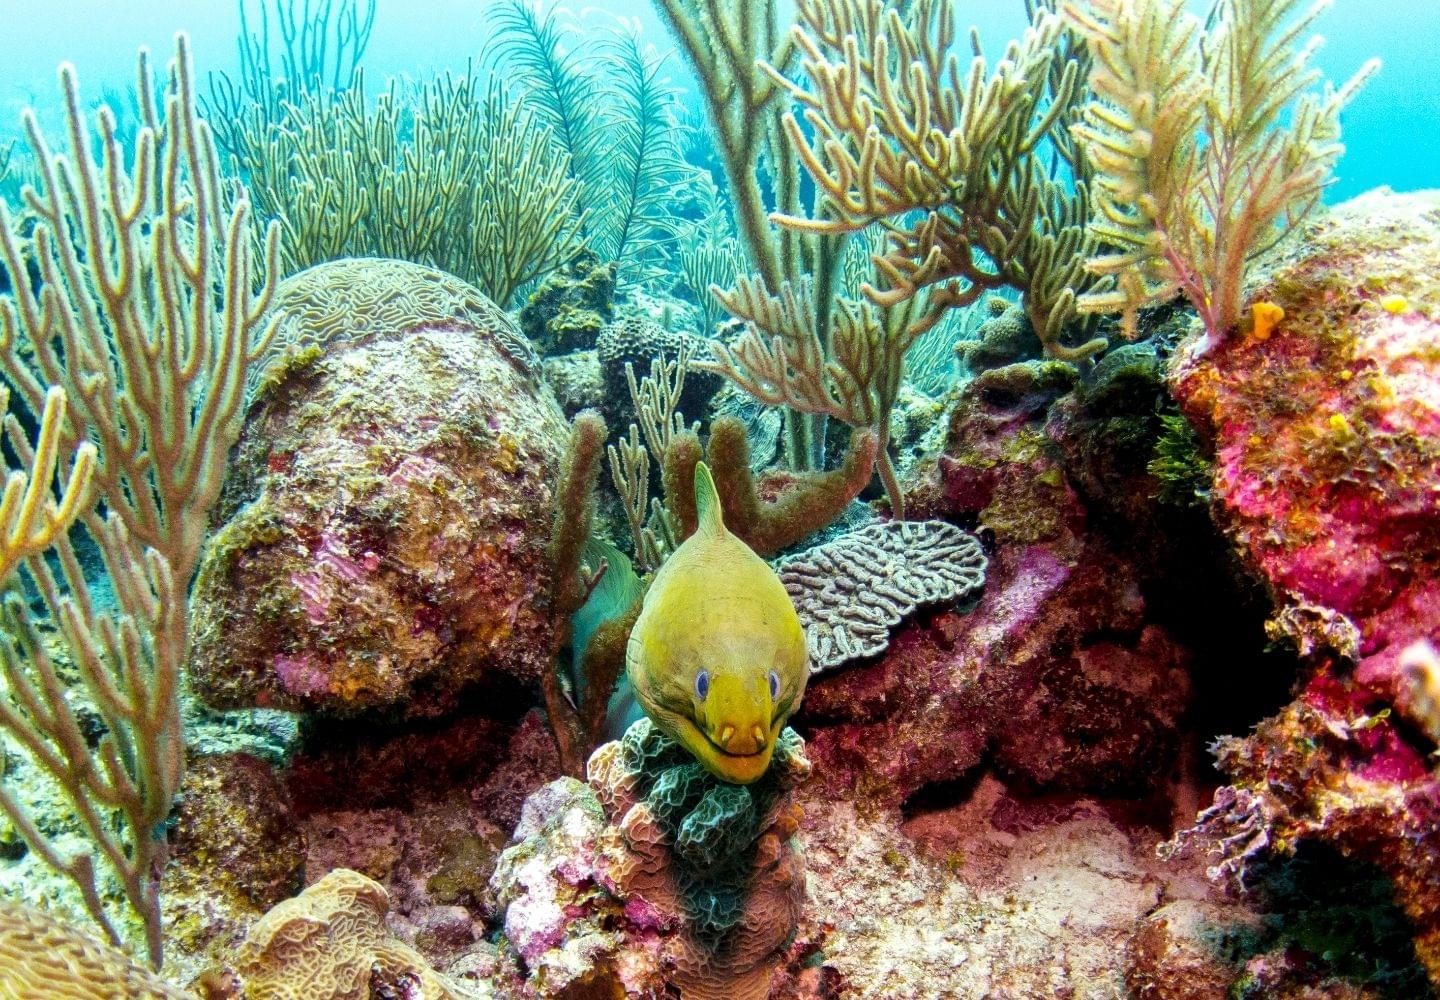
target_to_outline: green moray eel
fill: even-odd
[[[802,699],[808,676],[806,640],[791,599],[773,570],[725,527],[709,468],[702,462],[694,470],[698,529],[667,558],[650,585],[628,644],[626,674],[642,708],[662,731],[686,747],[707,770],[723,781],[744,785],[758,780],[768,769],[777,736]]]

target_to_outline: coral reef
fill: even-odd
[[[1294,250],[1279,259],[1259,280],[1258,294],[1283,304],[1287,316],[1268,339],[1227,342],[1210,358],[1182,350],[1168,376],[1176,398],[1217,459],[1210,500],[1217,522],[1276,597],[1276,633],[1304,646],[1306,624],[1324,616],[1355,642],[1331,643],[1331,651],[1357,658],[1356,679],[1394,699],[1400,654],[1412,641],[1434,637],[1440,605],[1435,569],[1440,563],[1440,533],[1434,517],[1434,494],[1440,483],[1440,452],[1433,443],[1440,428],[1440,369],[1431,346],[1440,335],[1440,302],[1432,279],[1440,260],[1440,227],[1433,218],[1440,200],[1433,194],[1399,196],[1377,191],[1333,209]],[[1410,307],[1397,315],[1377,302],[1388,293],[1406,297]]]
[[[1273,260],[1259,279],[1258,294],[1283,305],[1285,317],[1266,338],[1229,339],[1204,352],[1194,339],[1180,350],[1168,375],[1177,400],[1215,456],[1210,508],[1246,566],[1268,586],[1276,608],[1268,631],[1300,652],[1309,668],[1297,700],[1245,738],[1221,743],[1221,766],[1231,778],[1200,825],[1224,837],[1227,856],[1216,872],[1241,872],[1252,855],[1289,850],[1302,838],[1314,838],[1374,863],[1393,878],[1397,899],[1415,923],[1417,955],[1440,983],[1440,882],[1436,882],[1440,788],[1428,759],[1434,735],[1426,736],[1409,648],[1436,635],[1440,604],[1436,583],[1440,554],[1433,499],[1440,486],[1440,452],[1436,448],[1440,372],[1433,350],[1440,307],[1433,280],[1440,254],[1434,194],[1399,196],[1380,190],[1340,206],[1310,228],[1304,241]],[[1393,312],[1379,301],[1387,295],[1401,297],[1407,307]]]
[[[1080,422],[1061,405],[1079,382],[1073,366],[1051,360],[993,370],[969,383],[952,402],[945,454],[921,469],[910,489],[924,514],[977,521],[989,548],[984,592],[974,609],[948,609],[901,626],[880,661],[814,678],[796,724],[806,735],[819,782],[836,790],[857,787],[866,798],[896,806],[928,786],[961,780],[987,760],[1018,784],[1046,788],[1133,790],[1153,785],[1175,756],[1179,721],[1189,702],[1188,652],[1165,627],[1150,619],[1134,558],[1100,531],[1085,499],[1074,489],[1063,443]]]
[[[727,527],[762,557],[774,555],[835,522],[870,481],[879,441],[869,430],[854,429],[841,466],[826,472],[794,473],[773,468],[757,478],[751,470],[748,438],[744,424],[731,417],[714,421],[704,455],[713,473]],[[673,448],[664,469],[668,507],[678,523],[682,538],[693,532],[696,522],[694,492],[686,488],[699,457],[699,444],[693,435],[682,435],[683,447]]]
[[[302,884],[305,843],[294,816],[288,794],[271,767],[248,753],[197,758],[188,769],[172,845],[172,861],[190,880],[203,881],[206,892],[235,892],[260,913],[296,893]]]
[[[170,953],[165,972],[180,981],[189,981],[199,971],[225,959],[242,940],[248,927],[268,909],[295,894],[304,884],[306,837],[281,779],[267,763],[245,752],[218,756],[197,757],[190,762],[175,815],[170,858],[162,885],[166,938]]]
[[[122,952],[77,931],[41,910],[6,901],[0,901],[0,997],[16,1000],[192,1000],[194,995],[172,986],[139,965]]]
[[[606,387],[606,416],[613,426],[622,427],[635,418],[626,366],[632,367],[634,378],[639,379],[650,371],[653,362],[672,363],[701,343],[690,333],[672,331],[653,321],[632,317],[610,323],[601,330],[595,344]],[[720,387],[721,380],[714,374],[698,370],[686,371],[683,390],[675,407],[676,411],[692,418],[702,418],[708,415],[710,400]]]
[[[1221,859],[1209,870],[1212,877],[1245,879],[1249,867],[1271,852],[1290,852],[1300,840],[1315,839],[1375,865],[1392,879],[1396,899],[1412,922],[1416,954],[1434,983],[1440,983],[1440,871],[1434,862],[1440,851],[1440,782],[1423,755],[1405,743],[1383,712],[1376,714],[1373,692],[1324,675],[1313,680],[1295,701],[1244,739],[1226,738],[1216,747],[1219,764],[1232,783],[1217,792],[1213,805],[1201,814],[1196,827],[1182,834],[1178,847],[1209,846]]]
[[[1031,360],[1039,355],[1039,342],[1022,308],[997,296],[987,300],[992,315],[978,327],[975,339],[955,344],[955,353],[970,375],[977,375],[985,371],[1022,361]]]
[[[783,731],[764,779],[745,788],[712,781],[679,747],[642,719],[617,743],[607,744],[592,759],[589,773],[612,826],[606,874],[628,908],[645,908],[680,927],[666,949],[683,995],[701,1000],[712,997],[761,998],[768,996],[771,970],[798,921],[804,901],[803,864],[793,837],[800,818],[790,795],[808,776],[811,768],[793,731]]]
[[[289,97],[282,113],[275,117],[257,104],[228,129],[244,135],[235,152],[259,211],[280,221],[286,275],[345,257],[395,257],[454,273],[505,306],[519,288],[565,264],[580,248],[579,188],[569,176],[564,158],[553,156],[550,131],[496,82],[449,73],[423,81],[407,94],[394,81],[371,103],[359,75],[341,92],[308,88]]]
[[[542,365],[544,379],[554,392],[566,417],[572,417],[583,409],[601,409],[606,405],[608,388],[603,369],[596,351],[592,349],[545,358]]]
[[[764,780],[744,788],[715,781],[680,747],[643,719],[633,725],[622,740],[604,745],[590,760],[590,789],[568,778],[533,795],[515,835],[518,843],[503,855],[493,882],[497,896],[505,907],[505,935],[525,968],[531,996],[568,996],[582,982],[602,996],[600,984],[632,996],[672,981],[686,1000],[761,1000],[770,995],[771,978],[790,957],[785,948],[797,925],[804,900],[804,873],[793,834],[799,822],[791,794],[810,772],[794,733],[786,735]]]
[[[814,960],[838,982],[829,996],[870,1000],[937,1000],[988,996],[1026,998],[1127,996],[1125,951],[1138,922],[1169,898],[1218,902],[1218,892],[1206,887],[1193,868],[1156,860],[1152,849],[1157,835],[1144,818],[1090,797],[1051,796],[1035,799],[1007,789],[992,776],[979,781],[962,804],[899,815],[836,799],[818,786],[801,799],[811,902],[794,948],[817,948]],[[1248,918],[1244,912],[1219,922],[1217,933]],[[1229,965],[1230,982],[1240,974],[1238,963]]]
[[[818,672],[880,653],[888,646],[891,628],[920,607],[964,600],[982,588],[987,560],[977,540],[943,521],[906,522],[890,521],[863,528],[775,563],[776,572],[794,603],[806,632],[810,671]]]
[[[520,327],[526,337],[545,355],[556,355],[594,348],[600,332],[612,318],[617,268],[613,262],[602,263],[593,252],[582,251],[544,280],[529,298],[519,315]]]
[[[254,925],[235,957],[234,966],[247,1000],[363,1000],[383,996],[403,996],[423,1000],[470,1000],[489,995],[462,986],[435,972],[416,951],[395,939],[384,923],[389,901],[383,887],[356,872],[338,868],[297,896],[278,905]]]
[[[445,712],[465,685],[496,672],[534,680],[549,664],[551,622],[543,612],[549,581],[546,545],[554,484],[566,428],[553,397],[512,353],[519,336],[502,314],[460,281],[414,264],[379,260],[323,265],[286,281],[273,308],[279,324],[299,327],[286,343],[335,345],[301,352],[268,372],[252,410],[220,512],[225,522],[209,544],[196,588],[193,681],[207,701],[223,707],[259,705],[347,714],[383,707],[412,715]]]
[[[512,0],[495,5],[486,19],[494,34],[487,60],[507,86],[550,129],[554,159],[565,161],[567,171],[579,186],[585,244],[630,282],[665,271],[665,254],[672,240],[677,193],[698,174],[679,151],[685,134],[678,121],[683,114],[677,91],[664,71],[665,59],[626,21],[605,29],[574,18],[562,8],[543,8]]]

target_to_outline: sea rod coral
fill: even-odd
[[[114,111],[101,106],[96,135],[86,127],[74,70],[67,63],[59,72],[69,139],[69,155],[53,154],[32,111],[23,118],[39,179],[24,195],[33,226],[23,226],[10,206],[0,206],[0,257],[12,291],[0,300],[0,365],[16,400],[42,425],[49,417],[64,451],[79,448],[99,502],[79,509],[83,531],[98,548],[116,600],[113,611],[100,607],[68,533],[53,532],[56,561],[32,557],[24,570],[62,636],[80,681],[69,693],[22,600],[7,601],[4,661],[8,689],[3,726],[68,798],[92,846],[119,882],[123,898],[142,923],[150,962],[158,968],[163,953],[157,888],[166,853],[163,825],[181,781],[184,754],[178,694],[189,642],[188,593],[211,507],[219,493],[229,449],[239,432],[248,371],[270,338],[262,318],[273,287],[255,267],[249,203],[242,190],[222,187],[211,130],[197,116],[188,41],[180,34],[169,71],[156,80],[143,49],[136,67],[141,123],[132,151],[120,147]],[[114,944],[121,940],[120,925],[106,912],[90,852],[63,858],[12,795],[0,802],[33,851],[75,882],[87,911]],[[94,747],[67,693],[94,710],[102,735]],[[52,386],[64,387],[70,418],[54,425]],[[265,239],[267,276],[274,276],[277,235],[272,225]]]

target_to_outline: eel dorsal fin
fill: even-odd
[[[708,466],[703,462],[698,462],[695,467],[694,476],[694,486],[697,520],[697,533],[711,537],[720,537],[726,533],[720,501]]]

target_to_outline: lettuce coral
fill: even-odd
[[[679,929],[665,949],[675,968],[673,978],[685,1000],[762,1000],[768,995],[770,979],[782,950],[799,920],[805,897],[803,865],[795,835],[800,817],[791,795],[810,773],[802,742],[792,730],[783,730],[767,774],[751,786],[726,785],[709,776],[682,748],[643,718],[620,741],[603,745],[590,760],[589,776],[610,821],[605,834],[606,878],[626,904],[667,916]]]

